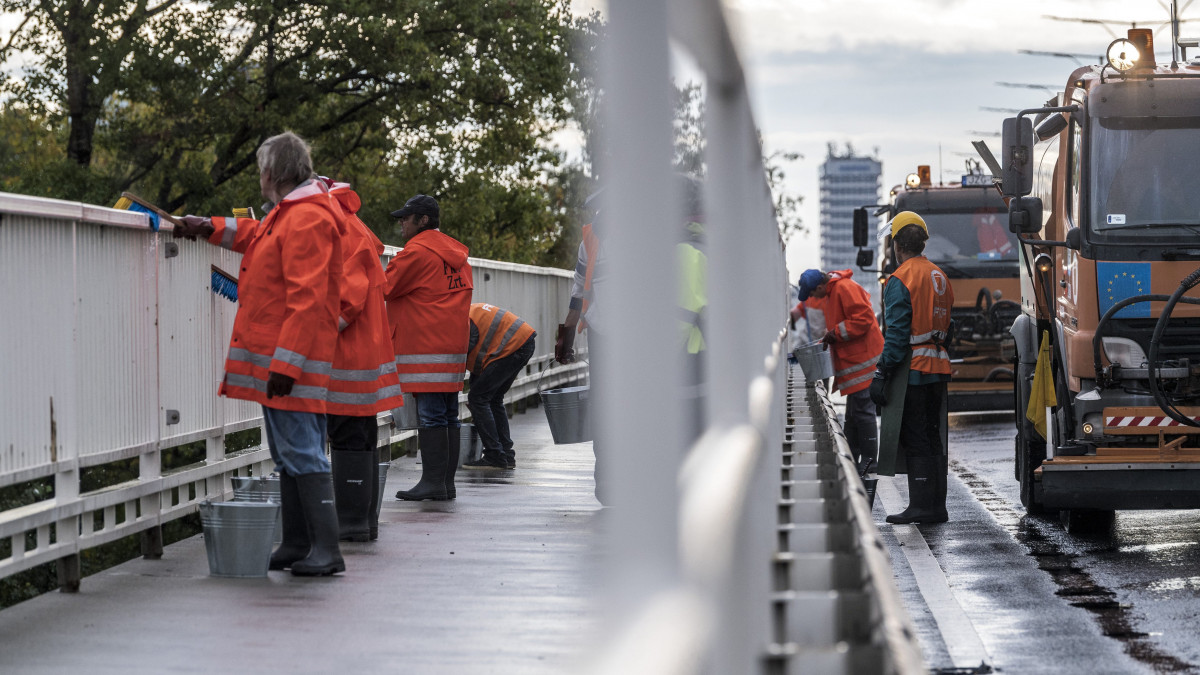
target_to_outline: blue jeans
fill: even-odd
[[[425,427],[442,427],[459,428],[458,392],[420,392],[414,394],[420,426]]]
[[[480,437],[485,453],[491,456],[510,455],[514,444],[511,438],[507,414],[503,401],[504,397],[517,377],[535,352],[535,333],[514,353],[493,362],[477,374],[472,374],[468,396],[468,403],[474,425]]]
[[[325,454],[326,417],[322,414],[273,409],[263,406],[265,432],[271,456],[276,465],[276,471],[284,471],[293,476],[330,472],[330,464]]]

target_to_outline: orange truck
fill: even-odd
[[[980,142],[983,158],[1001,178],[997,185],[1009,203],[1009,229],[1019,234],[1022,312],[1013,325],[1018,360],[1013,404],[1017,421],[1014,468],[1024,506],[1031,512],[1058,511],[1065,525],[1111,522],[1114,509],[1200,508],[1200,309],[1196,289],[1200,276],[1200,60],[1187,61],[1187,43],[1173,30],[1170,63],[1156,63],[1151,30],[1135,29],[1109,46],[1104,65],[1082,67],[1071,73],[1062,92],[1041,108],[1032,108],[1004,121],[1000,166]],[[1049,413],[1044,433],[1032,420]]]
[[[1004,410],[1012,408],[1013,366],[1016,351],[1010,329],[1015,318],[1021,314],[1017,239],[1007,228],[1007,207],[993,185],[992,177],[970,167],[958,184],[933,186],[928,165],[924,165],[891,190],[889,202],[874,213],[885,217],[880,232],[880,270],[885,277],[895,269],[886,222],[902,211],[913,211],[924,218],[931,234],[924,254],[942,269],[950,279],[956,303],[952,309],[953,330],[948,347],[952,361],[952,379],[949,385],[948,408],[950,412]],[[866,207],[855,210],[855,244],[861,248],[871,241]],[[874,262],[873,254],[859,259],[860,267],[867,268]]]

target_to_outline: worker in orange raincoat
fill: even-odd
[[[327,401],[327,424],[331,453],[333,481],[340,528],[340,539],[344,541],[377,540],[379,508],[382,496],[379,489],[378,436],[377,413],[404,405],[395,364],[383,292],[386,279],[380,259],[384,245],[356,215],[361,205],[360,197],[345,183],[337,183],[326,179],[332,194],[344,211],[342,239],[344,281],[342,288],[338,321],[339,334]]]
[[[239,303],[220,392],[224,396],[261,403],[268,445],[280,476],[284,539],[271,558],[270,569],[290,568],[296,576],[328,575],[346,570],[338,544],[338,524],[329,465],[324,452],[330,368],[335,353],[342,281],[341,209],[330,196],[326,184],[314,178],[308,145],[299,137],[289,131],[267,139],[257,151],[261,188],[270,208],[263,220],[185,216],[175,236],[204,236],[209,242],[243,253],[238,280]]]
[[[386,271],[385,295],[398,375],[403,391],[414,395],[419,419],[418,442],[422,460],[422,478],[412,489],[397,492],[397,499],[417,501],[455,499],[454,477],[460,458],[459,410],[458,396],[462,389],[469,341],[469,314],[473,285],[467,247],[440,231],[440,209],[436,200],[426,195],[415,195],[391,215],[398,219],[406,245],[390,262]]]
[[[834,389],[846,396],[845,431],[848,444],[858,463],[860,475],[868,475],[876,458],[878,447],[877,411],[868,391],[884,344],[868,292],[852,279],[853,272],[849,269],[827,273],[811,268],[802,274],[797,284],[798,293],[812,337],[829,345],[834,366]]]

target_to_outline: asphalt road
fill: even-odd
[[[1026,516],[1012,470],[1014,426],[1011,417],[953,417],[950,435],[951,475],[948,486],[949,523],[939,525],[893,526],[883,522],[889,506],[898,511],[906,503],[907,487],[904,476],[881,486],[873,514],[888,543],[898,585],[917,626],[928,665],[935,672],[1082,673],[1200,673],[1200,511],[1120,511],[1111,526],[1094,533],[1068,533],[1056,517]]]

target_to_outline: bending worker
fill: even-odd
[[[919,215],[905,210],[891,221],[891,244],[898,267],[886,283],[883,293],[884,347],[870,391],[871,397],[882,409],[882,427],[878,475],[896,475],[897,445],[903,449],[908,472],[909,504],[903,512],[886,516],[887,522],[901,524],[946,522],[946,481],[947,385],[951,371],[950,360],[945,345],[950,333],[953,292],[945,273],[922,254],[929,236],[927,225]]]
[[[515,448],[510,433],[504,397],[535,352],[536,331],[515,313],[489,304],[475,303],[470,306],[470,336],[467,368],[471,373],[468,402],[474,425],[483,444],[483,453],[477,460],[463,464],[466,469],[515,469]]]
[[[825,326],[824,336],[812,335],[829,345],[834,363],[834,388],[846,396],[845,423],[846,438],[857,463],[860,475],[866,475],[876,459],[878,443],[877,412],[869,391],[884,344],[868,292],[851,278],[853,273],[850,269],[826,273],[813,268],[802,273],[798,285],[798,297],[803,306],[803,314],[810,326]]]

